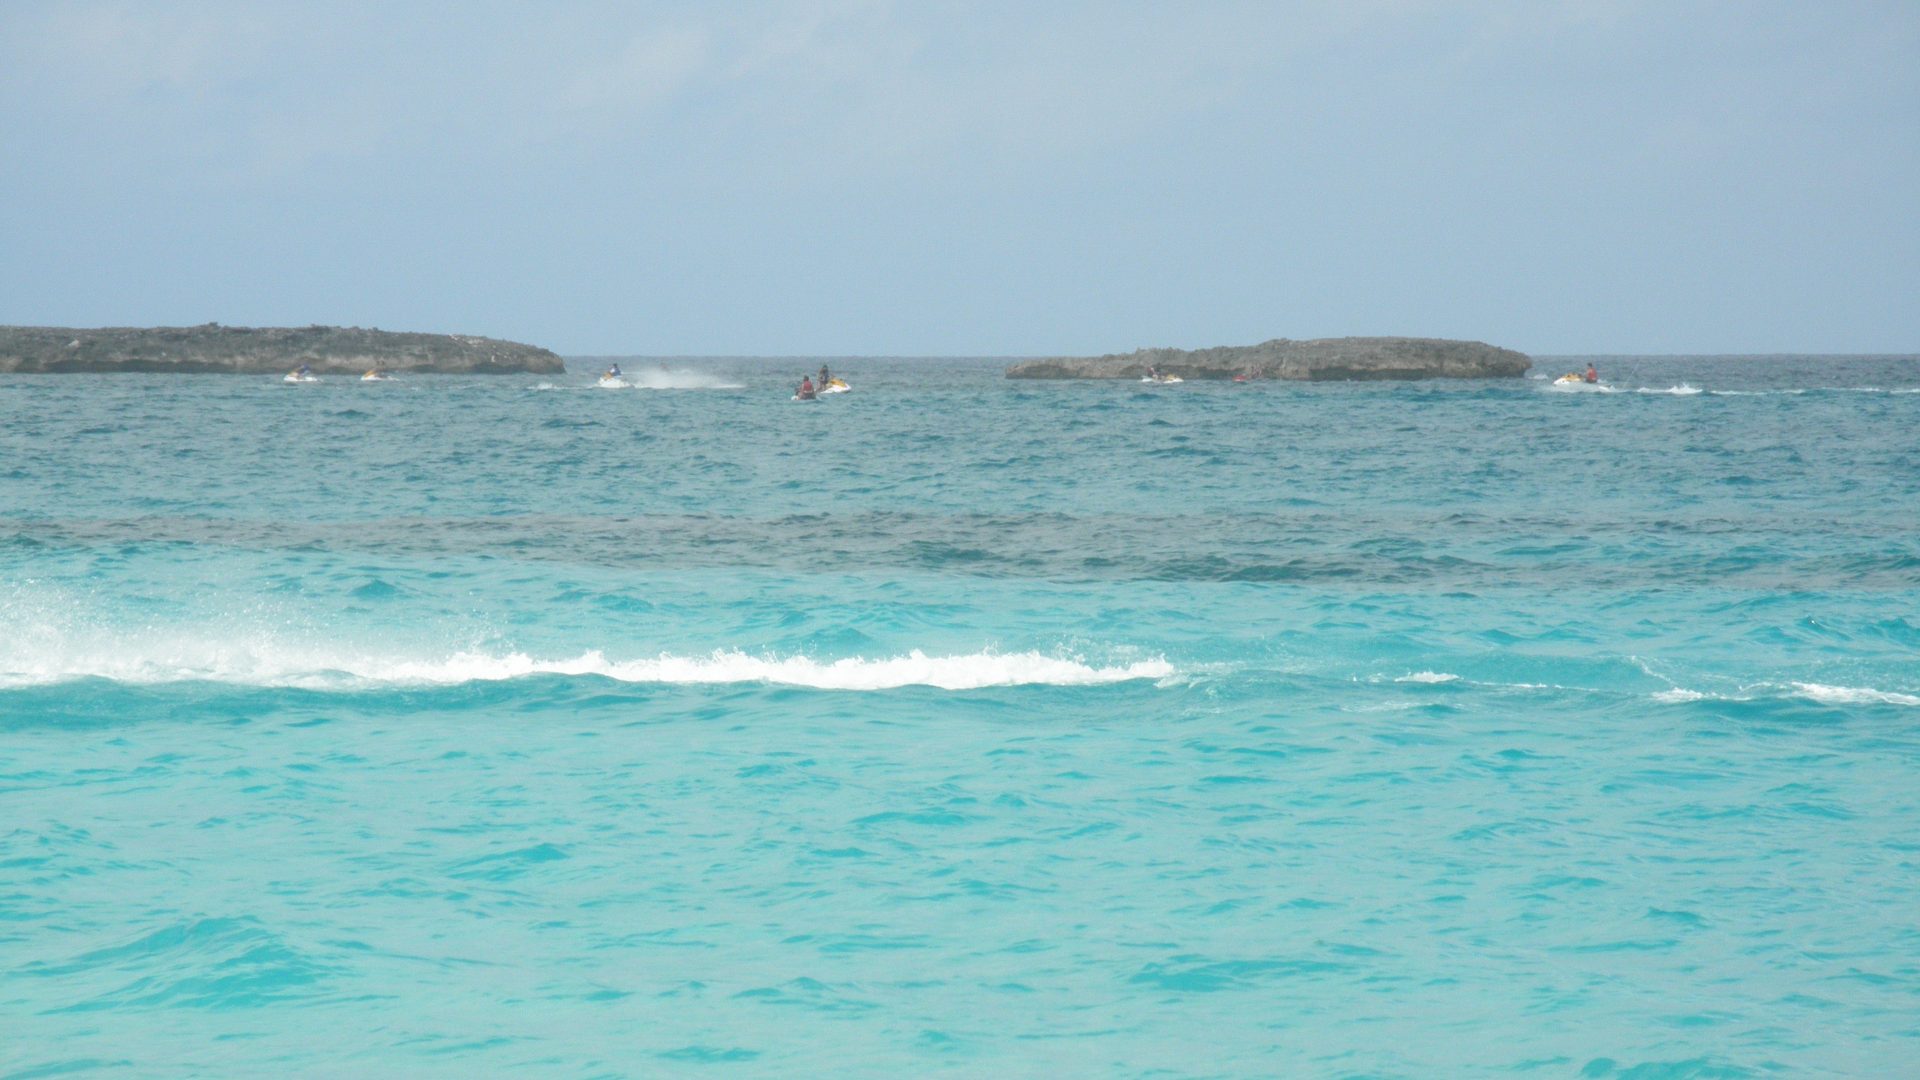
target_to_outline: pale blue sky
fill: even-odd
[[[493,334],[576,353],[1068,354],[1369,333],[1473,337],[1533,352],[1920,351],[1920,4],[1851,2],[900,3],[879,2],[460,4],[0,3],[0,322],[75,325],[334,323]]]

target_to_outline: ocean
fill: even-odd
[[[0,376],[0,1077],[857,1075],[1750,1077],[1912,1075],[1920,1034],[1920,357],[1599,358],[1600,390],[1550,385],[1586,358],[1542,359],[1529,380],[1355,384],[1006,381],[1002,361],[828,358],[853,391],[808,404],[789,393],[818,360],[626,360],[630,389],[600,390],[585,363],[570,375],[283,384],[276,376]]]

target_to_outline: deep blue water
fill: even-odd
[[[0,376],[0,1076],[857,1074],[1723,1077],[1911,1074],[1920,1032],[1920,359],[1776,357],[1600,359],[1607,391],[1555,391],[1543,380],[1368,385],[1012,383],[996,361],[836,360],[854,392],[810,405],[787,399],[807,361],[634,362],[635,390],[597,390],[589,375],[287,384],[251,376]]]

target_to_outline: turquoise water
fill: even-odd
[[[589,375],[286,386],[265,377],[0,377],[0,1076],[861,1074],[1725,1077],[1905,1074],[1920,1046],[1920,362],[1912,358],[1602,359],[1611,392],[1555,391],[1544,381],[1389,385],[1021,383],[989,361],[836,361],[855,392],[811,405],[786,400],[806,362],[634,363],[639,389],[596,390]]]

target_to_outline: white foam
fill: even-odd
[[[1893,704],[1907,706],[1920,706],[1920,696],[1876,689],[1833,686],[1814,683],[1794,682],[1793,686],[1801,695],[1822,703],[1831,704]]]
[[[526,388],[533,391],[644,389],[653,390],[738,390],[746,388],[745,384],[705,372],[687,370],[673,371],[660,369],[624,372],[622,377],[613,379],[597,378],[592,383],[578,384],[558,384],[548,381],[543,381]]]
[[[831,690],[884,690],[916,685],[953,690],[1030,685],[1079,686],[1171,677],[1176,669],[1162,658],[1099,667],[1077,659],[1034,652],[929,656],[918,650],[892,657],[819,660],[805,656],[755,655],[732,649],[701,655],[666,655],[613,661],[597,649],[569,658],[540,658],[525,653],[469,651],[431,659],[309,654],[272,647],[183,642],[144,655],[131,651],[66,659],[0,656],[0,687],[43,685],[94,677],[142,685],[195,681],[326,690],[378,687],[444,686],[515,679],[539,675],[598,676],[629,683],[684,684],[763,683]]]
[[[1825,393],[1854,393],[1896,395],[1920,393],[1920,387],[1896,388],[1868,387],[1801,387],[1752,390],[1734,389],[1720,389],[1704,391],[1710,394],[1721,396],[1800,396],[1810,392]]]
[[[1803,697],[1825,704],[1889,704],[1905,706],[1920,706],[1920,696],[1904,693],[1867,688],[1832,686],[1814,683],[1794,682],[1785,686],[1766,683],[1742,687],[1742,692],[1735,694],[1713,694],[1677,687],[1654,693],[1652,699],[1665,703],[1684,703],[1704,700],[1725,701],[1754,701],[1754,690],[1775,695]]]
[[[1690,396],[1702,394],[1702,390],[1685,383],[1663,388],[1639,387],[1636,392],[1646,394],[1662,394],[1678,396]]]
[[[1437,672],[1426,670],[1410,673],[1396,678],[1392,681],[1399,683],[1410,683],[1433,684],[1450,683],[1458,680],[1459,676],[1451,673]]]
[[[86,596],[29,580],[0,583],[0,689],[97,679],[136,684],[211,682],[253,686],[340,689],[386,686],[444,686],[546,675],[594,676],[631,683],[687,684],[762,683],[844,690],[879,690],[916,685],[958,690],[1019,685],[1094,685],[1144,679],[1165,680],[1178,674],[1171,663],[1135,649],[1096,647],[1094,660],[1067,642],[1046,651],[982,651],[933,656],[918,648],[884,655],[823,658],[725,647],[708,651],[645,653],[635,648],[535,649],[500,642],[491,630],[468,623],[421,625],[399,640],[371,628],[316,625],[296,608],[258,602],[242,610],[198,613],[191,626],[173,622],[132,623],[100,616]]]
[[[1670,689],[1657,692],[1652,695],[1654,700],[1665,703],[1683,703],[1703,700],[1711,696],[1704,693],[1684,688],[1676,687]]]

